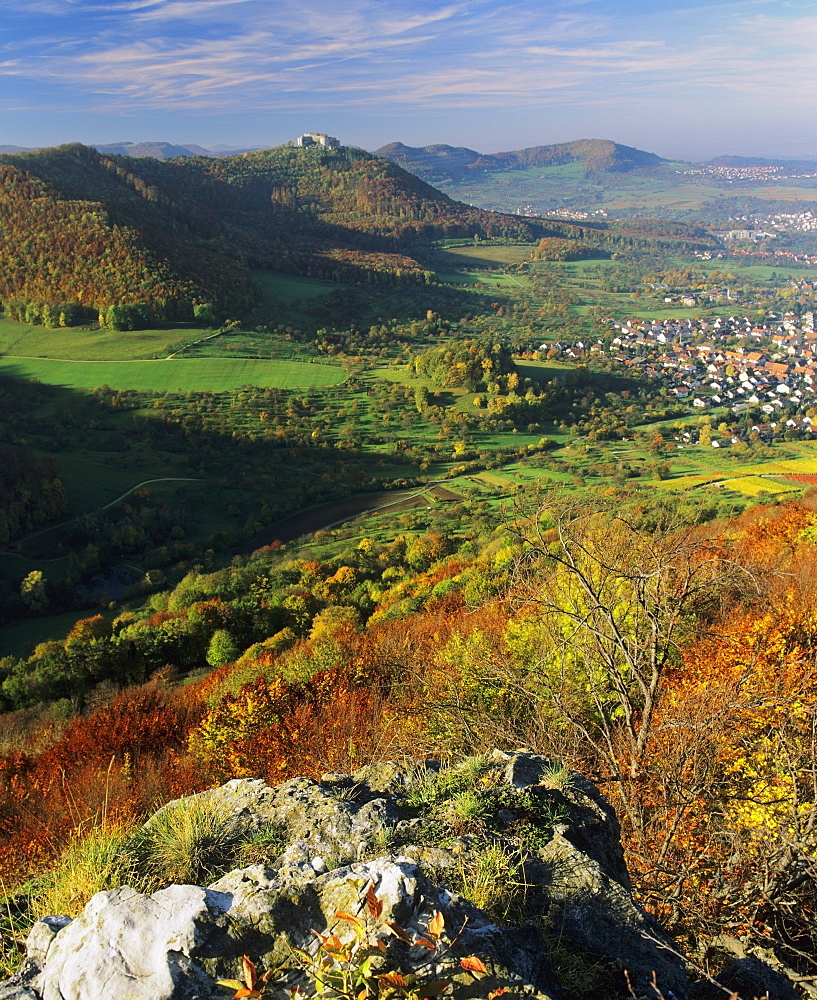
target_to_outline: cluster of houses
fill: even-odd
[[[813,312],[797,317],[791,312],[759,324],[747,318],[734,316],[712,319],[610,321],[612,338],[594,343],[543,345],[538,349],[555,348],[567,358],[586,361],[586,356],[605,354],[640,376],[659,381],[671,396],[703,414],[715,408],[727,408],[736,414],[755,409],[764,414],[768,421],[754,428],[762,439],[769,439],[793,427],[810,436],[812,420],[807,411],[817,407],[817,337]],[[728,446],[728,439],[711,441],[715,447]]]
[[[556,209],[549,209],[546,213],[548,218],[554,218],[574,220],[581,220],[591,218],[599,218],[606,219],[608,216],[608,212],[601,208],[590,211],[569,209],[565,208],[560,208]],[[515,214],[527,216],[533,216],[537,215],[532,204],[519,207]]]
[[[768,249],[762,250],[736,248],[731,251],[731,255],[737,258],[744,257],[750,258],[756,262],[778,266],[790,265],[797,266],[807,266],[812,267],[817,266],[817,255],[780,249],[772,251]]]
[[[688,176],[696,175],[730,183],[737,181],[746,182],[763,182],[810,178],[817,176],[814,172],[800,172],[786,173],[783,166],[763,165],[733,166],[727,165],[703,164],[696,168],[676,171],[681,175]]]
[[[700,176],[728,182],[741,181],[749,181],[753,182],[779,180],[783,178],[783,170],[782,166],[760,165],[736,166],[708,164],[703,164],[693,169],[678,170],[677,173],[686,176]]]
[[[811,210],[782,213],[777,213],[764,216],[742,217],[742,221],[750,222],[753,228],[760,227],[784,232],[799,231],[809,231],[817,229],[817,218]]]

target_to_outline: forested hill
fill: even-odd
[[[8,314],[53,324],[69,323],[113,306],[133,305],[153,319],[186,318],[196,304],[212,303],[217,312],[239,314],[251,305],[255,292],[249,269],[263,267],[336,279],[422,281],[429,277],[411,254],[414,247],[442,237],[499,236],[532,241],[555,232],[540,222],[486,212],[457,203],[391,162],[355,148],[318,150],[281,147],[218,159],[195,157],[167,161],[106,155],[77,143],[41,151],[0,157],[0,298]]]
[[[446,181],[456,182],[492,172],[533,167],[552,167],[578,163],[587,174],[623,173],[659,169],[666,161],[655,154],[606,140],[589,139],[551,145],[536,146],[519,150],[484,155],[468,148],[443,145],[432,145],[420,148],[407,146],[399,142],[392,143],[377,150],[378,155],[383,156],[431,183]]]

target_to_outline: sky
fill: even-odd
[[[329,132],[344,144],[374,149],[396,140],[411,145],[450,143],[489,153],[585,138],[606,138],[673,158],[700,160],[724,154],[817,159],[817,4],[812,0],[529,0],[42,0],[0,0],[0,145],[39,146],[72,142],[163,141],[244,148],[276,146],[306,131]]]

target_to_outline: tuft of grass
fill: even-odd
[[[553,761],[543,771],[540,783],[542,787],[554,790],[566,790],[570,788],[572,779],[570,770],[563,762]]]
[[[625,995],[623,977],[620,968],[612,961],[592,956],[583,949],[577,942],[554,936],[546,932],[544,935],[549,959],[555,975],[563,990],[567,1000],[594,1000],[597,996],[613,997]]]
[[[407,795],[407,803],[410,807],[423,811],[428,811],[446,800],[472,789],[477,782],[492,766],[488,758],[483,756],[473,756],[465,758],[455,766],[444,767],[437,771],[422,766],[416,770]]]
[[[447,774],[459,788],[476,783],[492,766],[490,759],[483,755],[473,755],[465,758]]]
[[[133,822],[107,816],[98,825],[76,831],[65,848],[56,866],[33,884],[30,895],[30,911],[32,921],[50,915],[77,916],[94,894],[138,880],[133,858],[128,849],[133,830]]]
[[[26,954],[25,942],[31,924],[30,909],[30,885],[26,884],[10,896],[3,886],[3,897],[0,901],[0,979],[7,979],[17,971]]]
[[[461,855],[455,887],[456,891],[485,912],[497,923],[519,923],[523,921],[528,885],[525,880],[521,857],[513,857],[496,842],[474,851]]]
[[[192,797],[177,802],[161,810],[133,836],[129,845],[139,870],[152,890],[170,884],[206,885],[228,870],[234,861],[240,841],[228,821],[229,813],[223,806],[207,799]]]
[[[489,803],[476,791],[472,789],[467,789],[455,794],[446,804],[444,808],[444,816],[448,823],[456,832],[461,833],[481,825],[489,815],[490,811]]]
[[[415,768],[406,796],[406,803],[410,808],[423,812],[427,812],[437,804],[443,796],[442,789],[442,777],[445,772],[432,769],[422,765]]]
[[[272,865],[284,850],[287,845],[286,827],[282,824],[271,821],[260,828],[248,838],[238,845],[235,857],[238,867],[244,867],[256,864]]]
[[[353,784],[344,786],[337,786],[332,789],[332,794],[338,801],[345,802],[355,802],[361,790],[361,784]]]
[[[366,860],[381,857],[389,852],[390,848],[394,846],[397,840],[396,834],[393,828],[387,827],[381,827],[374,832],[367,843],[366,848],[366,852],[362,860]]]

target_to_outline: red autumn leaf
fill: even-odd
[[[370,885],[367,890],[365,899],[368,910],[370,914],[374,919],[378,919],[382,913],[383,907],[382,903],[375,894],[373,886]]]
[[[380,981],[384,981],[390,985],[403,988],[408,987],[408,980],[397,972],[390,972],[377,977]]]
[[[411,939],[405,930],[400,925],[393,922],[386,922],[386,926],[401,940],[407,943],[411,943]]]

